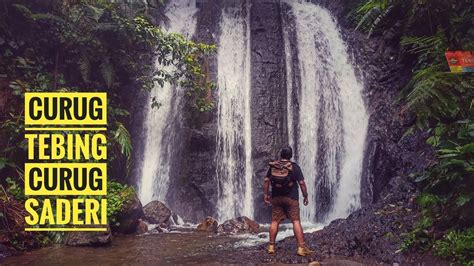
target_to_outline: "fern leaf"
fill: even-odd
[[[458,75],[442,71],[443,67],[440,63],[427,68],[417,71],[405,89],[406,90],[410,90],[406,97],[406,103],[405,108],[415,112],[422,117],[431,117],[439,120],[442,117],[455,117],[460,111],[460,104],[462,101],[462,97],[471,87],[464,82],[463,83],[462,75]]]
[[[422,54],[426,55],[431,54],[436,54],[440,53],[444,54],[444,52],[447,48],[445,33],[442,29],[438,29],[437,33],[435,35],[431,36],[406,37],[402,37],[401,44],[403,46],[412,46],[408,51],[414,54]]]
[[[361,30],[368,32],[369,37],[378,27],[378,26],[384,19],[392,10],[398,3],[397,1],[387,0],[370,0],[364,2],[358,6],[352,15],[356,21],[358,21],[357,25],[355,30],[363,29]]]
[[[389,7],[381,12],[380,13],[375,19],[372,23],[372,25],[371,25],[368,33],[368,37],[370,37],[372,34],[377,28],[381,21],[392,11],[393,7],[394,6],[389,6]]]
[[[115,132],[114,139],[116,142],[121,148],[121,153],[129,159],[131,158],[132,148],[132,143],[131,139],[130,134],[123,124],[119,122],[116,122],[116,124],[117,128]]]

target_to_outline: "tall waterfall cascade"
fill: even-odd
[[[309,206],[301,208],[302,220],[308,222],[325,222],[344,217],[360,207],[360,187],[368,119],[362,96],[363,85],[357,79],[336,23],[328,11],[314,4],[288,0],[281,4],[286,5],[288,12],[283,21],[283,30],[285,46],[288,102],[288,117],[289,143],[294,147],[296,160],[301,166],[310,195]]]
[[[364,85],[357,78],[347,50],[335,20],[328,11],[317,5],[303,1],[281,0],[282,28],[286,70],[288,141],[294,150],[294,160],[301,166],[310,196],[309,206],[301,206],[302,221],[309,223],[325,223],[337,218],[343,218],[360,207],[361,179],[368,123],[368,117],[362,94]],[[209,184],[217,188],[217,199],[214,214],[220,222],[240,216],[254,217],[254,197],[259,194],[251,187],[255,177],[252,160],[252,123],[251,108],[259,108],[251,105],[250,5],[245,0],[243,4],[222,6],[217,33],[218,39],[216,57],[217,61],[216,120],[217,127],[215,155],[215,173],[208,173],[211,180]],[[139,198],[144,205],[153,200],[166,202],[170,181],[170,166],[177,156],[174,147],[178,138],[179,129],[184,127],[182,117],[183,91],[166,83],[163,88],[157,85],[150,94],[150,100],[146,106],[145,130],[146,134],[140,180],[138,184]],[[169,1],[164,14],[169,18],[167,31],[179,33],[191,38],[195,33],[197,21],[196,0]],[[153,96],[161,105],[159,109],[150,107]],[[168,71],[174,70],[157,63],[155,68]]]
[[[139,197],[141,201],[144,205],[153,200],[159,200],[165,202],[170,180],[170,170],[171,158],[174,140],[176,136],[176,125],[181,121],[179,108],[182,95],[180,89],[166,83],[163,88],[156,84],[150,95],[150,99],[147,105],[145,123],[146,137],[142,167],[141,178],[138,185]],[[195,0],[171,1],[166,8],[165,13],[169,20],[167,32],[179,33],[190,39],[195,32],[196,24],[196,14],[197,10]],[[167,71],[172,71],[172,67],[164,67],[155,61],[155,68]],[[153,96],[162,105],[157,109],[152,107],[152,100]]]
[[[249,8],[245,7],[227,7],[222,10],[220,21],[220,33],[217,56],[218,68],[218,111],[218,123],[216,161],[216,180],[218,184],[218,191],[217,212],[218,220],[222,221],[243,215],[253,218],[252,177],[253,173],[251,155],[252,148],[251,137],[250,94],[250,39]]]

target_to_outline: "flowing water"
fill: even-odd
[[[144,154],[141,177],[138,187],[140,199],[143,205],[153,200],[159,200],[165,202],[170,179],[170,166],[173,153],[173,149],[178,127],[181,120],[180,115],[181,91],[173,85],[165,84],[162,88],[156,83],[150,95],[150,99],[147,105],[145,124],[146,130],[146,137]],[[196,24],[196,14],[197,10],[195,0],[183,0],[181,1],[174,1],[167,5],[165,13],[169,20],[167,31],[181,34],[190,39],[195,32]],[[154,66],[158,69],[166,71],[172,71],[172,68],[163,66],[156,62]],[[152,108],[152,100],[153,96],[161,104],[160,109]]]
[[[111,245],[103,247],[72,247],[58,245],[31,251],[7,258],[0,258],[0,265],[217,265],[280,265],[270,261],[276,258],[266,254],[262,248],[249,248],[242,244],[241,237],[208,235],[204,233],[195,233],[183,230],[159,235],[150,234],[137,236],[114,236]],[[289,250],[279,249],[279,253],[295,261],[298,259],[293,248]],[[321,263],[325,265],[363,265],[359,263],[355,264],[345,260],[332,263]],[[364,259],[365,265],[380,265],[374,261],[368,261]],[[288,229],[280,234],[283,236]]]
[[[230,263],[235,264],[241,261],[239,256],[235,254],[234,245],[239,239],[226,236],[217,236],[199,233],[194,233],[183,231],[175,231],[170,233],[155,235],[157,234],[151,234],[136,236],[131,235],[125,236],[114,236],[113,240],[110,246],[100,247],[72,247],[59,245],[40,249],[21,254],[20,256],[9,257],[3,260],[0,258],[0,265],[187,265],[191,264],[206,265],[222,265],[222,263]],[[253,260],[246,258],[247,263],[242,262],[243,266]]]
[[[249,11],[247,6],[242,7],[227,7],[222,10],[220,22],[220,33],[217,56],[218,66],[218,126],[216,160],[217,166],[216,174],[218,186],[218,195],[217,210],[218,220],[222,221],[243,215],[253,217],[252,177],[253,173],[251,157],[250,90],[250,46]]]
[[[357,79],[336,23],[327,10],[310,3],[289,0],[282,2],[283,27],[286,67],[288,102],[287,101],[289,143],[294,147],[296,161],[301,165],[311,197],[309,206],[302,209],[302,220],[308,222],[327,222],[333,219],[347,216],[351,212],[360,207],[360,182],[368,119],[362,96],[363,85]],[[216,208],[217,220],[222,221],[244,215],[250,217],[254,216],[252,182],[253,176],[250,102],[251,98],[250,31],[250,5],[244,3],[237,5],[223,7],[220,15],[217,57],[217,146],[215,155],[217,196]],[[141,180],[139,186],[139,195],[143,205],[154,199],[165,201],[169,183],[169,168],[172,160],[174,143],[181,121],[180,113],[181,93],[179,89],[165,84],[164,88],[156,87],[152,93],[162,105],[158,111],[148,104],[146,123],[146,138]],[[168,31],[181,33],[188,37],[195,33],[197,9],[193,0],[171,2],[165,12],[170,21]]]
[[[288,97],[288,113],[289,143],[295,147],[295,158],[302,168],[311,198],[309,207],[302,209],[302,220],[307,221],[329,221],[336,218],[345,217],[360,206],[360,181],[368,121],[368,117],[361,94],[363,86],[357,79],[336,23],[327,10],[313,4],[294,1],[285,1],[289,8],[289,13],[283,21],[287,71]],[[295,44],[293,49],[290,44]]]
[[[303,225],[306,233],[320,229],[326,221],[346,216],[360,206],[360,182],[368,119],[362,96],[363,85],[357,80],[344,43],[334,20],[327,11],[313,4],[287,0],[281,5],[288,13],[283,15],[283,26],[287,82],[289,143],[294,147],[296,160],[301,166],[311,195],[310,206],[302,208]],[[243,215],[253,217],[252,177],[253,173],[251,153],[252,148],[250,107],[251,87],[249,4],[236,7],[227,7],[222,10],[219,26],[220,30],[217,56],[218,66],[217,72],[218,94],[217,118],[216,183],[218,190],[217,218],[221,221]],[[149,234],[137,236],[114,236],[111,246],[98,248],[57,246],[38,250],[6,259],[0,263],[8,265],[91,264],[95,265],[148,264],[216,264],[227,263],[247,265],[261,260],[262,252],[261,248],[242,250],[238,248],[257,245],[268,241],[268,233],[262,232],[257,235],[243,235],[235,237],[199,234],[188,228],[173,226],[179,230],[157,236]],[[145,147],[141,178],[139,184],[139,195],[143,205],[154,199],[165,201],[169,183],[169,168],[173,153],[173,145],[180,127],[181,90],[166,84],[163,88],[156,86],[151,93],[162,105],[158,110],[151,108],[151,99],[147,106]],[[169,21],[168,31],[181,33],[189,38],[194,34],[196,25],[196,13],[195,0],[170,1],[165,11]],[[293,235],[291,227],[282,226],[277,240]],[[294,251],[282,250],[288,257],[295,256]],[[157,64],[156,69],[172,70]],[[183,224],[182,219],[172,224]]]

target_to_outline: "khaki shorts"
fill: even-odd
[[[293,199],[289,197],[276,197],[272,199],[272,221],[280,222],[286,218],[290,219],[291,221],[300,220],[300,216],[299,201]]]

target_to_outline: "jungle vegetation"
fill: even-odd
[[[95,91],[108,92],[108,177],[110,181],[108,198],[110,203],[108,210],[110,221],[114,222],[114,215],[130,197],[133,188],[119,183],[125,183],[129,172],[133,145],[127,128],[129,119],[129,108],[134,97],[122,97],[126,95],[132,96],[140,90],[150,90],[155,86],[162,86],[166,83],[178,84],[186,89],[190,108],[200,113],[209,110],[214,106],[206,96],[213,87],[203,66],[207,56],[215,50],[214,46],[190,41],[178,34],[167,34],[157,25],[157,21],[166,20],[160,12],[164,1],[138,1],[48,0],[4,0],[0,5],[0,174],[0,199],[0,242],[21,249],[40,246],[62,238],[59,233],[43,234],[24,231],[23,184],[23,167],[26,157],[26,142],[23,137],[24,127],[23,100],[25,92],[66,91],[70,92]],[[152,107],[159,107],[160,103],[153,99]],[[155,69],[155,62],[164,67]]]
[[[160,8],[164,3],[158,0],[142,3],[125,1],[61,0],[4,0],[0,6],[0,119],[0,167],[1,183],[0,243],[11,243],[20,249],[41,246],[61,237],[56,234],[34,234],[21,231],[24,214],[21,202],[24,198],[22,166],[26,157],[26,143],[23,138],[23,94],[28,91],[107,91],[109,96],[108,138],[112,179],[123,180],[121,173],[127,173],[133,146],[127,128],[129,102],[118,95],[133,94],[138,87],[149,90],[156,84],[162,86],[167,82],[178,83],[187,89],[188,103],[199,112],[211,109],[213,105],[206,96],[213,85],[202,66],[208,54],[214,52],[215,46],[191,42],[176,34],[166,34],[153,23],[160,19]],[[474,150],[474,81],[472,73],[450,73],[444,55],[447,50],[474,51],[473,5],[471,0],[360,0],[348,15],[356,29],[367,33],[368,37],[383,36],[400,45],[405,60],[413,72],[412,78],[400,94],[403,111],[416,114],[416,123],[411,131],[422,130],[430,133],[427,143],[435,150],[435,159],[422,173],[413,173],[412,178],[423,190],[417,199],[422,215],[417,227],[406,235],[400,250],[414,249],[433,252],[441,257],[461,263],[473,265],[474,249]],[[109,186],[115,188],[109,196],[114,204],[109,213],[113,221],[113,215],[130,196],[130,187],[115,182]],[[155,58],[162,66],[173,65],[175,70],[170,73],[153,67]],[[159,107],[159,102],[153,101],[153,107]]]
[[[422,173],[412,173],[412,179],[421,187],[422,191],[417,200],[421,210],[421,218],[415,229],[406,235],[400,251],[415,249],[423,251],[431,251],[435,254],[462,264],[474,265],[474,134],[474,73],[451,73],[444,55],[446,51],[474,51],[474,13],[472,0],[362,0],[354,7],[348,16],[354,23],[356,29],[367,33],[368,37],[373,36],[381,36],[400,45],[403,58],[412,69],[412,77],[400,95],[400,102],[403,106],[403,111],[416,114],[416,123],[407,133],[417,130],[429,131],[430,137],[425,141],[435,149],[435,159]]]

